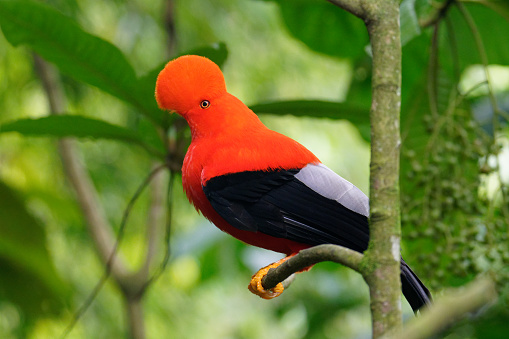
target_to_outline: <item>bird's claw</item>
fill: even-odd
[[[262,280],[266,275],[270,269],[279,266],[281,262],[277,262],[260,269],[257,273],[253,275],[250,283],[247,288],[253,293],[264,299],[271,299],[276,297],[283,293],[284,289],[283,284],[279,283],[274,287],[267,290],[263,288],[262,284]]]

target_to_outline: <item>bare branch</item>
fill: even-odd
[[[325,261],[330,261],[339,263],[361,273],[360,264],[363,258],[363,254],[341,246],[329,244],[324,244],[300,251],[297,255],[290,258],[277,267],[269,270],[267,274],[262,280],[262,287],[267,290],[273,288],[280,282],[282,282],[293,274],[317,263]]]
[[[399,174],[399,159],[401,142],[400,133],[401,79],[401,50],[399,16],[399,0],[365,0],[366,18],[365,20],[371,43],[373,72],[372,77],[372,100],[370,113],[371,129],[370,194],[370,240],[368,249],[364,254],[363,264],[367,268],[364,277],[369,286],[374,339],[393,331],[398,332],[402,325],[401,301],[400,260],[400,241],[401,237],[400,218]]]
[[[151,202],[148,215],[147,228],[147,249],[145,259],[138,273],[144,277],[143,281],[148,279],[149,271],[152,261],[157,251],[157,241],[161,232],[162,225],[164,224],[165,212],[165,202],[164,204],[165,191],[163,182],[164,178],[163,171],[160,172],[155,174],[151,182],[150,188],[151,194]]]
[[[77,150],[71,139],[64,138],[59,141],[59,149],[64,169],[69,180],[76,193],[77,198],[81,209],[86,220],[86,225],[101,259],[105,264],[109,261],[115,245],[114,237],[111,231],[111,227],[108,223],[98,199],[96,190],[88,174],[81,163],[77,155]],[[51,65],[48,64],[41,58],[34,53],[34,61],[36,70],[42,82],[49,102],[51,114],[60,114],[64,111],[65,104],[64,95],[59,83],[56,78],[56,72],[51,71]],[[125,263],[117,255],[111,263],[111,272],[116,277],[125,276],[127,272]]]
[[[126,300],[126,309],[129,328],[129,332],[130,338],[135,339],[142,339],[146,338],[145,325],[143,315],[143,309],[142,300],[141,296],[134,298],[130,298]]]
[[[363,1],[355,0],[354,1],[350,0],[326,0],[329,2],[341,8],[362,19],[365,20],[366,16],[366,13],[363,6]]]
[[[432,11],[430,15],[426,18],[420,20],[419,25],[424,28],[432,26],[438,23],[441,19],[445,17],[450,7],[457,0],[448,0],[443,3],[437,6],[434,11]]]
[[[170,56],[173,56],[175,53],[177,45],[177,39],[175,23],[175,0],[167,0],[165,9],[164,18],[164,25],[166,30],[168,43],[168,51]]]

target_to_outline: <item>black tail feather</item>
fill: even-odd
[[[417,276],[404,261],[402,258],[401,263],[401,276],[402,290],[403,294],[409,303],[412,308],[415,313],[422,307],[431,303],[432,299],[430,292]]]

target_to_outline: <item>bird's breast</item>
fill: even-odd
[[[203,206],[207,201],[202,189],[201,180],[201,174],[203,167],[203,163],[199,156],[199,152],[196,152],[196,145],[191,144],[185,156],[182,168],[182,180],[183,188],[189,201],[198,209],[201,210]]]

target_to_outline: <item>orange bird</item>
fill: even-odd
[[[248,244],[286,254],[286,258],[263,269],[253,276],[249,289],[263,298],[270,299],[280,294],[284,290],[281,284],[270,290],[264,290],[260,282],[268,270],[303,249],[320,244],[336,244],[361,252],[367,249],[369,238],[368,218],[369,214],[369,200],[358,188],[322,164],[314,154],[294,140],[267,128],[249,108],[234,96],[227,92],[223,75],[219,67],[207,58],[191,55],[171,60],[160,73],[156,85],[156,99],[160,108],[175,112],[185,118],[191,129],[192,141],[185,157],[182,169],[182,182],[187,197],[201,213],[220,229]],[[431,301],[429,291],[407,265],[401,259],[401,277],[404,294],[414,311]]]

